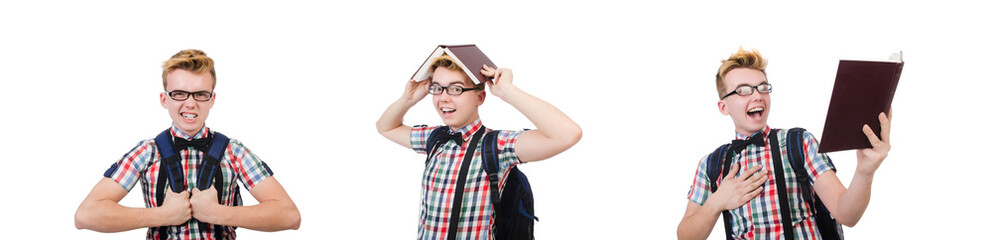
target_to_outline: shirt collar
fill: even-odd
[[[185,133],[176,126],[173,124],[170,130],[172,136],[177,138],[181,138],[189,140],[194,139],[198,139],[206,137],[209,130],[209,129],[205,126],[198,131],[195,135],[191,137]]]
[[[471,136],[481,129],[482,127],[481,118],[477,118],[476,120],[462,128],[459,129],[451,132],[452,134],[454,133],[458,133],[462,134],[462,138],[463,140]]]
[[[766,125],[762,131],[762,133],[764,137],[766,140],[766,142],[771,129],[770,126]],[[751,136],[747,136],[740,133],[737,133],[735,130],[735,140],[744,140],[749,138]]]

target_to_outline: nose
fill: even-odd
[[[183,101],[182,102],[183,107],[188,108],[192,108],[196,106],[197,102],[191,95],[190,97]]]

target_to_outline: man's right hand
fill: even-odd
[[[192,213],[190,199],[190,195],[188,191],[184,191],[179,193],[176,193],[169,189],[165,189],[166,191],[164,200],[161,206],[159,207],[162,211],[160,216],[165,220],[165,225],[170,226],[179,225],[185,223],[191,219]]]
[[[428,87],[431,83],[430,79],[427,79],[419,81],[415,81],[411,79],[406,85],[405,89],[402,100],[403,99],[409,103],[410,102],[414,103],[418,102],[425,97],[428,93]]]
[[[740,168],[738,164],[734,164],[722,181],[719,188],[714,194],[710,196],[705,205],[715,207],[717,211],[721,211],[739,208],[749,201],[756,197],[763,189],[763,185],[768,179],[768,174],[760,164],[749,169],[739,176],[736,176]]]

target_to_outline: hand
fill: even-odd
[[[502,98],[504,90],[512,85],[513,75],[511,69],[507,68],[500,68],[494,69],[486,65],[483,65],[483,69],[481,71],[485,76],[494,78],[490,81],[485,81],[493,94],[497,96]]]
[[[190,200],[190,195],[188,191],[184,191],[179,193],[175,193],[170,189],[165,189],[166,193],[162,204],[159,208],[163,209],[165,213],[164,217],[166,218],[165,226],[170,226],[179,225],[187,222],[191,217],[192,212]]]
[[[891,147],[889,142],[890,124],[891,110],[888,118],[885,113],[880,113],[878,118],[879,118],[881,129],[881,139],[878,138],[870,127],[866,123],[863,127],[862,130],[871,143],[872,148],[860,149],[857,150],[857,156],[858,162],[857,169],[857,173],[873,175],[882,162],[886,157]]]
[[[728,173],[723,179],[718,189],[707,201],[707,203],[713,202],[719,211],[734,209],[738,208],[757,196],[763,189],[763,185],[768,179],[767,173],[760,164],[746,171],[740,176],[735,176],[739,170],[739,164],[734,164],[731,168]]]
[[[212,223],[216,221],[213,217],[217,217],[216,210],[219,205],[218,201],[216,187],[212,187],[202,191],[196,188],[192,189],[192,195],[189,201],[192,207],[192,216],[202,222]]]
[[[427,79],[419,81],[415,81],[411,79],[407,84],[403,95],[401,99],[411,103],[415,103],[419,101],[425,97],[428,93],[428,87],[430,84],[430,79]]]

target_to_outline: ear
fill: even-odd
[[[166,102],[168,97],[166,92],[162,92],[161,94],[160,92],[160,103],[162,107],[167,109],[169,107],[167,107],[165,102]]]
[[[726,109],[726,104],[723,100],[719,100],[717,103],[718,109],[721,113],[721,114],[725,115],[729,115],[729,113]]]
[[[478,96],[478,102],[479,102],[477,106],[481,106],[484,102],[487,94],[486,95],[486,91],[482,90],[480,90]]]

